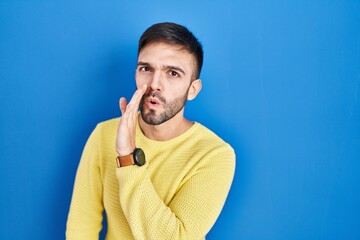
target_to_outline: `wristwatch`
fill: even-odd
[[[118,156],[116,159],[117,163],[117,167],[124,167],[132,165],[143,166],[145,163],[145,156],[144,151],[140,148],[135,148],[134,152],[128,155],[124,156]]]

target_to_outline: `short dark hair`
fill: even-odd
[[[150,44],[159,42],[163,42],[168,44],[177,45],[183,48],[191,54],[192,54],[196,62],[196,66],[193,80],[199,78],[201,70],[203,63],[203,49],[201,44],[191,31],[190,31],[185,27],[181,25],[175,23],[167,22],[158,23],[151,26],[143,33],[139,41],[138,50],[138,56],[143,48]]]

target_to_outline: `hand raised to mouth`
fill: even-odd
[[[125,156],[130,154],[134,151],[135,147],[135,135],[137,116],[139,105],[142,98],[147,88],[146,83],[139,88],[135,92],[132,97],[129,103],[127,103],[127,100],[122,96],[119,101],[119,105],[122,115],[119,123],[117,135],[116,140],[115,148],[119,156]]]

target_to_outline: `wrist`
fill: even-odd
[[[120,155],[116,158],[117,166],[118,168],[123,167],[129,166],[133,165],[142,166],[145,164],[145,155],[142,149],[140,148],[135,148],[134,151],[127,155]]]
[[[129,155],[133,153],[136,148],[134,147],[129,147],[131,148],[121,149],[121,150],[117,148],[116,150],[118,154],[119,157],[121,157]]]

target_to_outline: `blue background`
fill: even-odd
[[[0,5],[0,78],[1,100],[0,131],[0,190],[0,239],[63,239],[75,174],[84,144],[97,122],[119,116],[118,99],[122,96],[130,97],[135,88],[134,79],[138,38],[146,28],[156,22],[173,21],[189,27],[204,45],[205,59],[202,75],[203,89],[199,96],[186,106],[186,116],[209,127],[233,146],[237,154],[237,167],[234,183],[223,211],[207,239],[360,239],[360,1],[353,0],[313,1],[264,0],[228,1],[168,1],[77,1],[12,1],[1,0]]]

